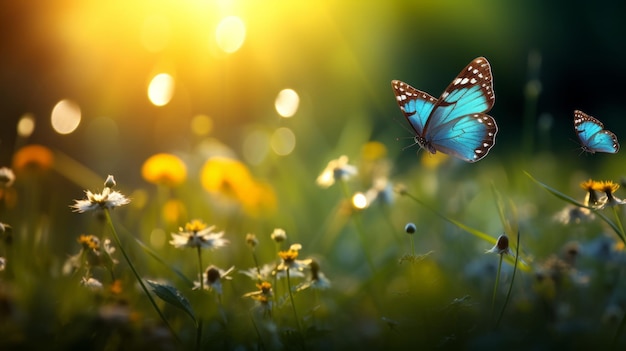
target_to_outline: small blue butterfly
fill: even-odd
[[[619,144],[615,134],[609,131],[604,129],[604,125],[597,119],[579,110],[574,110],[574,128],[582,144],[583,151],[593,153],[598,152],[617,153],[619,149]]]
[[[475,162],[485,157],[495,143],[495,138],[498,128],[494,119],[486,113],[494,106],[495,96],[493,90],[493,82],[490,64],[485,57],[478,57],[465,67],[446,89],[438,99],[403,82],[396,80],[391,81],[393,90],[400,108],[415,132],[415,141],[422,148],[434,154],[438,151],[454,156],[468,162]]]

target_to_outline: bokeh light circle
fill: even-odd
[[[298,94],[292,89],[282,89],[279,93],[275,101],[275,108],[279,115],[285,118],[292,117],[296,113],[299,106],[300,99]]]
[[[240,49],[244,42],[246,34],[246,28],[244,22],[238,16],[229,16],[221,20],[216,29],[216,39],[218,47],[226,53],[233,53]]]
[[[151,81],[148,88],[148,97],[152,104],[156,106],[163,106],[167,105],[170,101],[173,95],[174,91],[174,78],[170,74],[164,73],[160,73],[155,76]]]
[[[296,143],[296,139],[295,135],[291,129],[284,127],[282,127],[277,129],[272,135],[270,140],[270,144],[273,151],[277,154],[281,156],[285,156],[289,154],[294,150]]]
[[[70,100],[64,99],[57,103],[52,110],[51,115],[51,123],[54,130],[60,134],[70,134],[77,128],[81,121],[81,111],[78,104]]]

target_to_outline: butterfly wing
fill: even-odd
[[[495,97],[493,90],[493,81],[490,64],[484,57],[478,57],[466,66],[445,90],[432,109],[430,117],[424,127],[423,135],[427,142],[437,150],[454,156],[469,162],[475,162],[485,157],[495,143],[495,139],[498,129],[495,120],[490,116],[486,114],[494,105]]]
[[[489,115],[482,113],[473,113],[475,114],[464,115],[453,120],[446,124],[447,129],[442,129],[430,142],[435,149],[439,151],[456,157],[468,162],[476,162],[486,156],[495,143],[495,139],[498,129],[495,120]]]
[[[391,82],[393,91],[396,97],[397,102],[401,110],[418,136],[423,136],[424,127],[437,101],[434,97],[422,91],[418,90],[407,84],[398,80],[394,80]]]
[[[574,113],[574,128],[581,142],[584,151],[592,153],[598,152],[617,153],[619,149],[619,144],[616,135],[609,131],[604,129],[604,125],[600,121],[593,117],[581,111],[577,110]]]

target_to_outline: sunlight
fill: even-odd
[[[367,197],[363,194],[363,193],[359,192],[352,197],[352,203],[355,208],[359,209],[363,209],[367,207],[368,205]]]
[[[285,89],[280,91],[275,101],[275,106],[276,110],[281,117],[287,118],[292,117],[296,113],[299,106],[300,99],[298,94],[292,89]]]
[[[172,76],[166,73],[160,73],[155,76],[151,81],[148,88],[148,96],[150,101],[156,106],[163,106],[167,105],[170,101],[173,95],[174,91],[174,80]]]
[[[225,53],[233,53],[240,49],[244,42],[246,34],[246,30],[245,25],[239,17],[235,16],[230,16],[223,19],[218,25],[216,29],[216,36],[217,44]]]
[[[171,35],[171,27],[169,19],[165,16],[154,14],[145,18],[142,29],[141,36],[141,41],[144,48],[150,52],[155,53],[159,52],[165,49],[169,42]]]
[[[54,107],[51,114],[51,123],[54,130],[60,134],[70,134],[77,128],[81,120],[81,111],[79,106],[75,102],[68,100],[60,100]]]

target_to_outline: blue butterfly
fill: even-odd
[[[415,133],[415,141],[422,148],[434,154],[438,151],[454,156],[468,162],[475,162],[485,157],[495,143],[495,138],[498,128],[494,119],[486,113],[494,106],[495,96],[493,90],[493,81],[490,64],[485,57],[478,57],[465,67],[446,89],[438,99],[403,82],[394,79],[391,84],[399,106]]]
[[[604,125],[597,119],[579,110],[574,110],[574,128],[582,144],[583,151],[593,153],[598,152],[617,153],[619,149],[619,144],[615,134],[609,131],[604,129]]]

